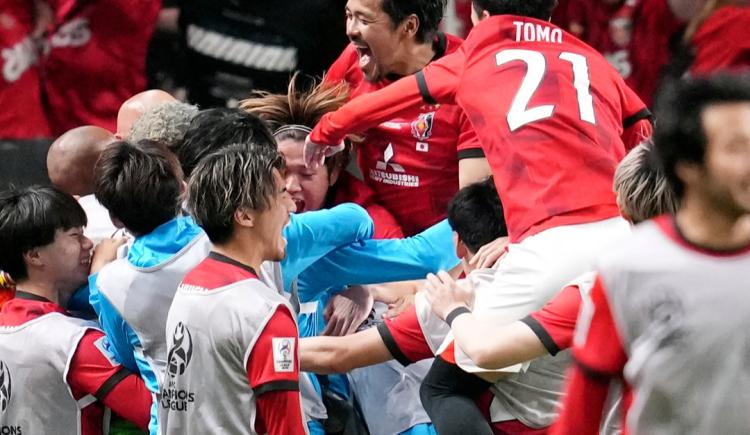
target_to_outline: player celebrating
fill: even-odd
[[[475,13],[486,18],[475,27],[461,49],[429,65],[419,72],[375,93],[357,98],[335,113],[326,116],[309,137],[308,162],[319,161],[331,148],[315,144],[338,144],[346,132],[364,130],[426,100],[441,103],[457,102],[471,119],[491,167],[504,208],[511,244],[506,257],[499,265],[490,289],[477,292],[477,314],[502,325],[519,319],[543,305],[569,281],[593,267],[594,260],[608,243],[629,231],[626,222],[620,218],[611,185],[616,163],[650,130],[649,111],[600,54],[547,21],[555,2],[551,0],[497,0],[475,2]],[[542,359],[532,362],[528,370],[498,382],[494,391],[504,412],[496,412],[493,421],[519,419],[526,427],[541,428],[552,423],[561,394],[562,376],[550,374],[562,371],[561,360]],[[474,373],[480,371],[458,348],[454,353],[459,366]]]
[[[386,234],[390,237],[411,236],[444,219],[446,205],[459,186],[484,179],[490,172],[468,118],[456,104],[437,105],[427,103],[385,119],[386,123],[371,126],[364,134],[364,141],[358,149],[358,165],[362,172],[366,186],[374,192],[374,198],[358,194],[344,200],[356,201],[366,207],[372,202],[381,204],[395,217],[403,232]],[[325,81],[335,83],[344,81],[349,84],[352,96],[364,95],[385,87],[401,76],[415,73],[431,62],[456,51],[462,42],[460,38],[438,32],[438,26],[445,8],[445,0],[349,0],[346,5],[347,35],[351,42],[328,71]],[[381,235],[380,222],[376,220],[376,236]]]
[[[282,176],[283,158],[271,144],[242,144],[225,148],[210,155],[199,163],[189,182],[187,205],[212,242],[212,251],[207,258],[186,275],[175,296],[167,320],[168,364],[161,395],[159,420],[164,434],[204,434],[220,430],[240,434],[298,435],[307,433],[303,419],[299,390],[299,371],[297,354],[298,332],[292,308],[282,294],[259,281],[257,272],[264,261],[281,261],[287,252],[282,230],[295,206],[285,188]]]
[[[744,433],[747,429],[748,354],[745,350],[748,305],[746,276],[750,264],[750,79],[724,76],[670,84],[657,104],[659,120],[654,136],[655,152],[682,204],[675,215],[659,217],[638,227],[625,247],[604,257],[599,264],[599,275],[591,294],[592,308],[581,312],[573,353],[577,363],[569,376],[566,400],[553,434],[596,434],[610,379],[624,378],[625,433]]]
[[[74,291],[84,283],[97,256],[91,257],[92,242],[82,234],[87,220],[84,211],[72,196],[50,187],[35,187],[17,191],[3,192],[0,197],[0,268],[9,272],[17,284],[14,298],[2,304],[0,310],[0,434],[44,434],[61,433],[89,435],[107,434],[105,406],[144,429],[149,422],[150,395],[140,378],[123,367],[112,354],[108,340],[94,323],[70,317],[64,308]]]

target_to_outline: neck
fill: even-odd
[[[424,43],[415,43],[407,45],[403,50],[401,58],[402,60],[394,65],[392,73],[404,76],[413,74],[422,69],[432,60],[435,55],[432,39]]]
[[[67,303],[67,298],[62,297],[62,292],[58,290],[58,288],[53,282],[37,279],[24,279],[26,280],[21,280],[16,284],[16,288],[21,291],[43,297],[61,306]]]
[[[682,205],[676,215],[676,223],[682,234],[688,241],[702,247],[717,250],[731,250],[741,248],[750,244],[750,216],[739,213],[735,210],[730,210],[706,203],[706,201],[693,195],[686,194],[682,201]]]
[[[255,249],[262,246],[255,237],[246,236],[248,237],[234,237],[230,240],[220,245],[214,245],[213,250],[218,253],[251,267],[258,273],[261,263],[266,259],[261,249]]]

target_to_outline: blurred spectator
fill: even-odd
[[[689,56],[689,73],[695,75],[702,75],[723,69],[737,70],[750,67],[750,3],[746,0],[707,0],[702,10],[693,17],[689,23],[684,36],[684,41],[687,45]]]
[[[0,112],[0,139],[29,139],[49,136],[49,126],[42,108],[40,77],[38,62],[39,54],[34,32],[36,23],[42,23],[46,16],[41,8],[35,9],[33,1],[0,0],[0,73],[0,107],[6,108]]]
[[[286,89],[291,73],[298,69],[307,74],[320,76],[346,44],[343,19],[345,0],[288,0],[274,1],[184,0],[180,2],[180,25],[187,51],[187,60],[190,67],[187,79],[188,99],[204,108],[215,106],[236,105],[239,99],[245,98],[254,89],[282,92]]]
[[[100,1],[70,0],[49,0],[55,10],[55,21],[49,30],[49,53],[43,61],[45,77],[46,107],[53,134],[57,135],[81,125],[96,125],[115,132],[118,109],[123,102],[146,87],[145,62],[147,47],[155,26],[161,4],[159,0],[122,0]]]

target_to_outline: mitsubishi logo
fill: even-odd
[[[390,163],[390,160],[393,158],[394,154],[392,143],[389,143],[384,152],[383,161],[379,161],[375,164],[377,169],[383,171],[387,171],[389,165],[394,172],[403,173],[405,172],[405,169],[400,165],[396,163]]]

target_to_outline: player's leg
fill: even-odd
[[[492,435],[492,431],[485,417],[477,406],[476,401],[492,384],[464,371],[454,364],[446,361],[438,356],[434,361],[420,388],[420,396],[424,409],[430,417],[437,432],[442,435],[453,434]]]

